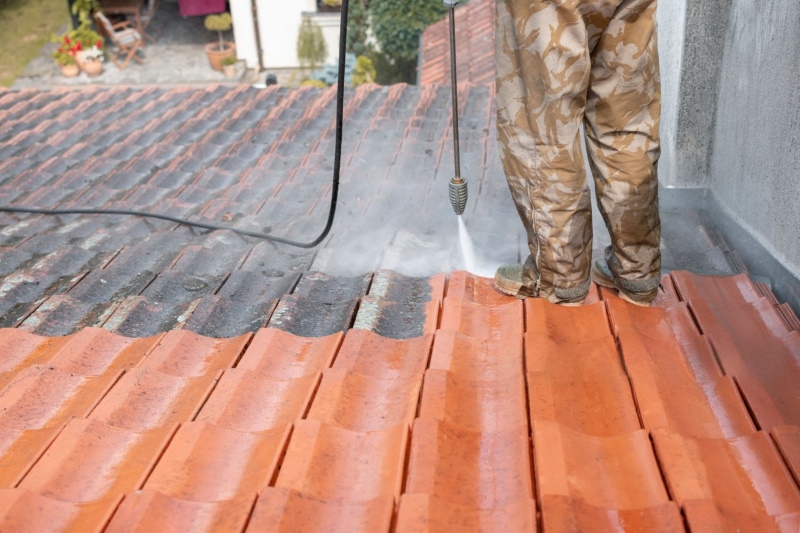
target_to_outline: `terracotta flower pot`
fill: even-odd
[[[205,46],[205,50],[207,54],[211,68],[218,71],[222,71],[222,66],[221,62],[223,58],[235,56],[235,43],[227,41],[224,41],[223,50],[219,51],[219,42],[214,42],[210,43]]]
[[[81,68],[88,76],[93,77],[99,76],[103,70],[103,65],[101,61],[96,60],[94,61],[82,62],[80,65]]]
[[[60,65],[61,72],[64,77],[76,77],[80,72],[80,68],[77,64],[73,63],[72,64]]]

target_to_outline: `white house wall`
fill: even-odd
[[[296,52],[298,33],[304,16],[311,16],[321,28],[328,50],[327,63],[333,63],[338,56],[339,32],[340,18],[338,13],[317,13],[316,0],[231,0],[231,11],[234,22],[234,31],[237,47],[237,56],[247,62],[248,67],[255,67],[258,62],[257,46],[252,6],[255,5],[257,17],[263,64],[266,69],[299,68],[299,63]]]
[[[257,45],[253,12],[252,0],[230,0],[230,8],[232,17],[234,22],[233,27],[234,38],[236,43],[237,57],[244,60],[248,68],[255,68],[258,64],[258,58]]]

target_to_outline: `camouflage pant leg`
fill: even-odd
[[[639,59],[643,51],[628,47],[622,25],[640,26],[632,16],[637,4],[652,5],[653,14],[638,7],[640,15],[654,14],[655,0],[497,0],[497,117],[500,151],[511,193],[528,234],[533,266],[524,273],[525,293],[558,301],[578,300],[588,292],[592,250],[591,203],[580,144],[580,125],[589,107],[599,121],[592,121],[593,131],[606,119],[604,103],[616,112],[622,107],[622,116],[614,124],[626,125],[617,130],[603,128],[599,140],[605,151],[601,155],[594,145],[591,153],[595,168],[609,170],[612,160],[605,156],[617,146],[614,133],[627,132],[641,113],[628,110],[626,106],[632,99],[626,90],[635,84],[640,68],[634,60],[626,70],[624,60]],[[620,91],[595,92],[592,83],[614,82],[593,66],[601,58],[610,72],[616,50],[605,50],[601,45],[612,47],[621,42],[619,64],[627,77]],[[626,226],[642,224],[624,212],[626,204],[641,205],[639,198],[621,198],[618,194],[614,199],[622,217],[615,222],[613,211],[604,203],[611,223]],[[609,172],[602,181],[607,185],[616,179],[626,179],[626,174]],[[633,145],[619,144],[618,161],[624,164],[627,156],[623,152]],[[612,239],[632,232],[613,228]],[[658,99],[657,92],[643,95],[647,102]],[[634,197],[644,188],[635,186],[627,192]],[[652,168],[639,183],[656,176]],[[616,40],[605,34],[612,29]],[[614,188],[605,186],[604,191],[617,192]],[[624,99],[614,103],[620,93]],[[657,156],[657,132],[654,152]]]
[[[633,0],[623,2],[602,34],[594,51],[585,118],[586,145],[596,185],[598,206],[611,236],[612,247],[606,253],[606,259],[618,283],[628,292],[640,294],[640,299],[650,300],[656,296],[661,273],[660,221],[658,198],[657,162],[660,154],[659,125],[661,105],[656,30],[656,0]]]

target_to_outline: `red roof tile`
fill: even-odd
[[[762,413],[791,413],[800,403],[778,370],[800,359],[800,337],[765,288],[740,278],[711,280],[680,273],[665,277],[658,307],[644,309],[624,302],[606,290],[593,293],[604,301],[579,307],[561,307],[539,300],[520,301],[488,292],[491,281],[457,273],[446,285],[440,276],[431,280],[378,273],[367,295],[383,302],[424,307],[446,295],[436,335],[386,339],[375,331],[354,329],[324,337],[301,337],[274,328],[228,339],[213,339],[180,330],[135,341],[93,328],[65,337],[42,337],[0,328],[0,355],[6,369],[0,389],[0,503],[0,528],[46,530],[42,516],[58,530],[96,529],[148,531],[159,525],[198,531],[250,528],[380,530],[414,531],[441,528],[535,530],[537,518],[546,529],[627,529],[677,531],[709,528],[796,529],[800,516],[800,425],[785,423],[764,428]],[[310,277],[303,290],[320,296],[358,288],[347,280]],[[35,504],[41,514],[26,519],[21,510]]]
[[[495,76],[495,3],[489,0],[474,0],[456,8],[456,55],[459,81],[480,84],[493,83]],[[450,62],[449,21],[445,19],[427,28],[421,38],[420,62],[421,68],[419,75],[419,84],[446,84],[450,82]]]

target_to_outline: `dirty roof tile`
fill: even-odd
[[[731,439],[700,439],[683,436],[670,429],[657,429],[652,432],[653,440],[670,492],[679,504],[692,500],[709,500],[714,502],[720,510],[734,513],[779,515],[787,513],[800,512],[800,492],[767,434],[763,432]]]
[[[360,298],[366,294],[372,279],[372,274],[368,273],[364,275],[349,278],[345,277],[334,277],[318,272],[311,272],[303,275],[294,289],[293,294],[302,298],[322,303],[328,303],[345,302]]]
[[[116,303],[90,303],[78,301],[68,295],[59,295],[49,297],[34,310],[18,327],[22,329],[41,335],[57,336],[62,335],[68,335],[83,328],[96,328],[106,322],[116,309]]]
[[[482,432],[494,432],[510,430],[522,426],[527,426],[527,414],[525,392],[525,383],[522,375],[505,378],[486,378],[474,380],[441,370],[428,370],[425,374],[424,384],[420,401],[419,416],[442,421],[467,431]]]
[[[368,533],[389,530],[392,520],[394,502],[391,495],[386,495],[362,502],[343,502],[323,500],[293,490],[270,487],[261,492],[246,531],[255,532],[270,530],[283,532],[304,531],[334,531],[363,532]]]
[[[155,347],[141,363],[138,367],[155,370],[172,376],[189,377],[214,374],[220,370],[233,367],[239,359],[253,336],[249,333],[236,337],[224,339],[220,339],[205,337],[189,331],[173,330],[162,336]]]
[[[111,427],[96,420],[76,419],[69,422],[50,447],[18,486],[46,497],[76,503],[97,501],[140,488],[174,433],[177,427],[167,427],[145,432],[136,432]]]
[[[474,432],[446,423],[427,418],[423,416],[414,422],[405,491],[411,494],[427,494],[447,502],[479,509],[490,509],[530,500],[534,497],[527,424],[506,431],[488,432]]]
[[[378,298],[389,301],[411,303],[426,303],[430,301],[441,301],[444,296],[444,291],[447,280],[445,274],[439,274],[428,278],[424,277],[414,277],[406,276],[390,270],[378,270],[374,275],[369,290],[369,295]]]
[[[583,434],[597,436],[611,436],[633,432],[641,428],[628,377],[622,364],[614,340],[609,333],[606,337],[584,342],[560,342],[527,333],[525,350],[530,416],[531,420],[547,420],[559,423]],[[543,311],[547,312],[556,306],[546,306]]]
[[[255,500],[255,494],[232,500],[213,502],[200,502],[183,500],[147,490],[126,493],[124,498],[105,531],[117,533],[145,533],[161,530],[168,526],[171,531],[190,531],[200,533],[204,532],[227,531],[234,532],[242,531],[247,523]]]
[[[203,423],[191,422],[182,424],[143,487],[176,498],[195,501],[222,501],[242,498],[260,491],[270,484],[277,469],[279,460],[288,440],[291,425],[264,431],[243,433]]]
[[[120,303],[113,313],[103,325],[103,328],[116,334],[131,337],[145,337],[152,336],[165,331],[182,327],[191,315],[192,311],[198,306],[199,300],[183,303],[154,302],[143,296],[126,297]]]
[[[224,338],[239,336],[264,328],[278,303],[277,299],[267,300],[249,305],[230,298],[215,295],[204,297],[192,313],[186,324],[185,329],[207,337]]]
[[[477,304],[461,298],[447,297],[444,300],[440,325],[440,329],[451,330],[476,338],[484,339],[505,338],[516,338],[521,337],[524,330],[523,317],[523,303],[518,300],[505,304],[494,306]]]
[[[416,414],[422,375],[411,376],[404,379],[377,379],[351,372],[343,368],[333,368],[325,371],[321,382],[306,418],[310,420],[317,420],[333,426],[354,431],[366,432],[390,429],[402,423],[410,425]]]
[[[241,432],[258,432],[285,426],[297,419],[304,418],[322,376],[313,374],[303,377],[292,379],[275,380],[262,377],[253,372],[241,369],[231,369],[226,371],[196,418],[196,422],[203,422]]]
[[[667,533],[677,533],[685,531],[680,508],[672,501],[646,508],[630,509],[603,508],[590,505],[582,501],[559,495],[544,495],[542,499],[542,520],[543,528],[548,531],[611,531],[615,530],[636,531],[657,531]]]
[[[263,329],[257,333],[236,366],[239,369],[250,370],[259,376],[271,379],[291,379],[314,375],[330,367],[343,338],[343,333],[337,333],[324,337],[303,338],[277,329]]]
[[[94,502],[78,503],[51,498],[23,489],[0,489],[0,531],[57,531],[67,533],[101,532],[119,504],[121,497],[114,497]]]
[[[401,490],[408,435],[408,425],[401,424],[393,428],[365,433],[341,429],[317,421],[301,420],[296,423],[275,487],[293,489],[309,497],[330,501],[354,503],[364,502],[388,495],[398,498]]]
[[[433,335],[428,335],[407,339],[390,339],[368,330],[353,329],[347,332],[333,364],[333,369],[343,369],[372,378],[381,380],[406,379],[416,376],[421,378],[427,365],[433,339]]]
[[[382,336],[398,339],[404,339],[418,337],[434,333],[438,323],[440,307],[440,301],[432,300],[426,303],[415,303],[395,302],[372,296],[363,296],[352,328],[372,331]]]
[[[620,510],[631,510],[654,507],[667,503],[669,499],[647,432],[642,430],[608,437],[595,437],[578,433],[555,422],[534,420],[532,425],[534,458],[537,491],[542,496],[563,496],[596,507]]]
[[[713,502],[706,500],[689,500],[684,503],[683,507],[689,528],[693,531],[760,531],[793,532],[800,529],[800,512],[787,513],[775,516],[763,514],[748,514],[744,512],[739,512],[720,509]]]
[[[85,416],[103,397],[118,379],[118,375],[108,375],[100,377],[88,377],[63,371],[57,368],[45,365],[32,365],[16,375],[0,393],[0,426],[17,429],[38,429],[59,427],[72,418]]]
[[[103,422],[111,427],[120,428],[132,431],[146,431],[171,425],[193,419],[203,405],[219,379],[221,371],[217,374],[208,374],[195,377],[179,377],[165,374],[153,369],[136,369],[125,373],[108,393],[91,412],[89,418]]]
[[[537,530],[536,509],[534,500],[521,501],[517,503],[485,509],[455,504],[427,494],[405,494],[400,498],[396,529],[397,533],[409,533],[431,531],[508,531],[533,533]]]
[[[357,299],[339,302],[320,302],[292,294],[283,297],[279,302],[268,323],[268,327],[275,328],[300,336],[309,337],[323,337],[349,329],[352,323],[358,303]]]

